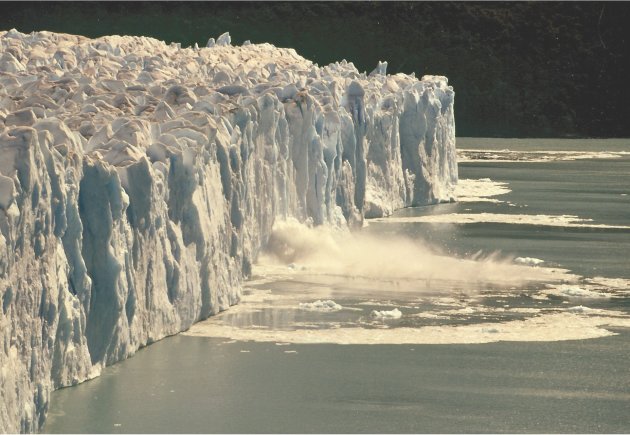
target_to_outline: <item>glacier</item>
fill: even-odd
[[[128,357],[141,348],[238,303],[242,281],[250,275],[253,262],[268,241],[274,221],[289,218],[310,224],[360,229],[366,219],[386,216],[399,208],[454,200],[457,169],[455,144],[454,93],[444,76],[386,75],[387,62],[380,62],[371,74],[361,73],[346,60],[321,67],[298,55],[295,50],[248,42],[234,47],[228,33],[208,41],[207,47],[187,47],[146,37],[107,36],[96,39],[44,31],[24,34],[14,30],[0,32],[0,314],[0,432],[33,432],[43,427],[51,391],[98,376],[102,368]]]

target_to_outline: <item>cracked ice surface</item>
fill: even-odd
[[[131,356],[138,348],[181,330],[238,302],[242,278],[247,276],[276,219],[293,218],[314,224],[361,227],[364,217],[381,217],[400,207],[450,200],[457,177],[452,90],[444,77],[387,76],[384,62],[367,76],[345,61],[320,68],[293,51],[262,43],[233,47],[226,33],[203,48],[187,48],[142,37],[109,36],[96,39],[46,32],[23,34],[13,30],[0,33],[0,286],[2,305],[0,324],[0,432],[37,431],[44,422],[50,391],[97,376],[103,366]]]

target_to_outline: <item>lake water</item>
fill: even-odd
[[[288,224],[276,230],[280,248],[261,259],[239,305],[194,327],[190,331],[149,346],[130,359],[106,369],[98,379],[54,393],[45,432],[267,433],[448,432],[630,432],[630,159],[630,140],[533,140],[460,138],[460,202],[402,210],[390,218],[370,221],[360,234],[339,234]]]

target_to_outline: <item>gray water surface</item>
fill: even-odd
[[[209,433],[442,433],[547,432],[573,433],[594,432],[627,432],[630,428],[630,367],[628,363],[629,334],[593,340],[552,343],[501,343],[477,345],[372,346],[304,345],[287,346],[298,353],[285,353],[288,347],[262,343],[241,343],[221,344],[221,340],[178,336],[156,343],[130,359],[112,367],[99,378],[74,388],[56,392],[45,432]]]

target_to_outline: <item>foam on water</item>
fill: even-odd
[[[189,336],[222,337],[244,341],[297,343],[302,344],[324,343],[347,344],[443,344],[484,343],[503,341],[555,341],[598,338],[616,334],[605,328],[614,327],[630,327],[630,319],[626,316],[587,315],[583,312],[559,312],[539,315],[520,320],[452,325],[424,326],[415,328],[405,327],[390,327],[372,328],[357,326],[336,327],[332,324],[328,327],[283,329],[263,328],[245,328],[221,322],[221,316],[196,324],[184,334]]]
[[[372,220],[381,223],[429,223],[452,224],[492,223],[505,224],[532,225],[543,226],[574,228],[613,229],[630,229],[630,226],[618,225],[597,224],[591,219],[582,218],[573,215],[517,214],[485,213],[451,213],[447,214],[441,214],[420,216],[398,217],[381,218]]]
[[[587,278],[583,281],[597,288],[611,288],[616,289],[617,292],[623,292],[630,293],[630,279],[618,278],[610,278],[598,276],[599,277]]]
[[[630,152],[624,151],[552,151],[548,150],[542,151],[519,151],[507,149],[499,150],[473,149],[460,149],[458,152],[458,162],[462,163],[495,161],[516,163],[531,162],[576,161],[574,160],[597,159],[616,159],[629,156]]]

